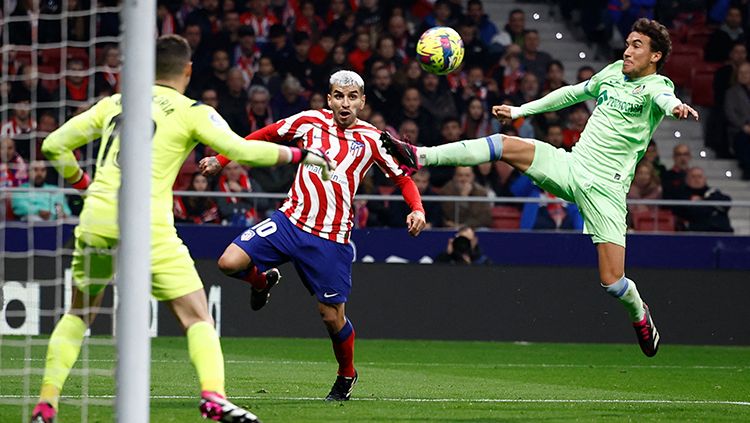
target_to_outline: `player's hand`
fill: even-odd
[[[407,228],[410,235],[415,237],[419,235],[426,226],[426,222],[424,213],[420,211],[413,211],[406,217]]]
[[[688,105],[684,103],[675,107],[672,112],[673,116],[678,119],[686,119],[691,115],[697,122],[699,119],[699,115],[697,111]]]
[[[199,169],[201,173],[205,176],[212,176],[218,174],[222,169],[222,167],[218,160],[214,155],[209,157],[205,157],[199,161]]]
[[[308,164],[318,165],[322,170],[322,179],[326,181],[330,180],[332,171],[335,171],[336,167],[335,163],[320,149],[302,149],[304,155],[301,163]]]
[[[499,121],[504,122],[502,121],[507,121],[512,119],[511,110],[511,106],[507,105],[497,105],[492,107],[492,113],[495,118]]]

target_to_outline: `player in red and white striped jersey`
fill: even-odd
[[[246,139],[282,142],[297,140],[301,147],[322,149],[337,168],[325,182],[318,166],[300,166],[294,183],[284,204],[272,217],[245,231],[229,245],[219,260],[219,266],[225,274],[247,281],[252,285],[251,307],[256,310],[266,305],[271,288],[281,277],[275,267],[292,260],[308,290],[317,296],[319,310],[331,338],[339,367],[337,380],[327,398],[331,400],[348,400],[357,377],[353,362],[354,329],[345,315],[345,306],[351,287],[351,264],[353,253],[349,240],[354,214],[353,198],[362,179],[372,164],[378,165],[400,188],[412,212],[406,217],[408,232],[415,237],[425,226],[425,216],[418,190],[414,182],[399,169],[398,165],[385,150],[380,140],[380,130],[356,117],[365,105],[364,82],[359,75],[351,71],[338,71],[331,76],[328,103],[331,110],[309,110],[281,120],[249,135]],[[205,174],[215,174],[229,161],[223,156],[203,158],[200,165]]]

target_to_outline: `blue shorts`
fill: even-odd
[[[353,250],[350,244],[342,244],[310,234],[298,228],[281,211],[276,211],[271,217],[255,225],[238,236],[233,242],[247,253],[261,273],[289,261],[293,263],[303,282],[311,294],[315,294],[319,302],[331,304],[346,303],[351,290],[351,273],[353,257]]]

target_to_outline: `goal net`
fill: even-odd
[[[116,0],[4,0],[0,9],[1,37],[0,133],[0,264],[0,420],[4,422],[28,422],[39,393],[49,334],[70,304],[72,285],[70,266],[73,247],[73,230],[83,202],[74,189],[66,188],[63,180],[41,153],[40,145],[46,135],[71,117],[92,105],[99,98],[119,91],[120,43],[120,6]],[[116,294],[109,287],[99,315],[87,334],[77,362],[66,382],[61,403],[66,421],[89,421],[99,407],[113,408],[115,355],[114,347]],[[98,143],[93,141],[75,152],[82,166],[93,176]]]

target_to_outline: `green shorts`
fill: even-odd
[[[571,153],[541,141],[535,141],[535,155],[532,163],[526,173],[540,188],[562,199],[576,204],[584,220],[584,233],[591,235],[594,243],[612,243],[625,247],[625,238],[627,230],[626,217],[626,198],[628,187],[625,183],[596,176],[577,162]]]
[[[151,261],[151,270],[152,276],[151,293],[158,301],[166,301],[175,299],[203,288],[202,282],[196,270],[192,259],[187,248],[175,233],[168,233],[152,234]],[[118,240],[80,231],[76,227],[76,240],[72,263],[73,279],[79,290],[93,296],[97,294],[109,284],[114,275]]]

